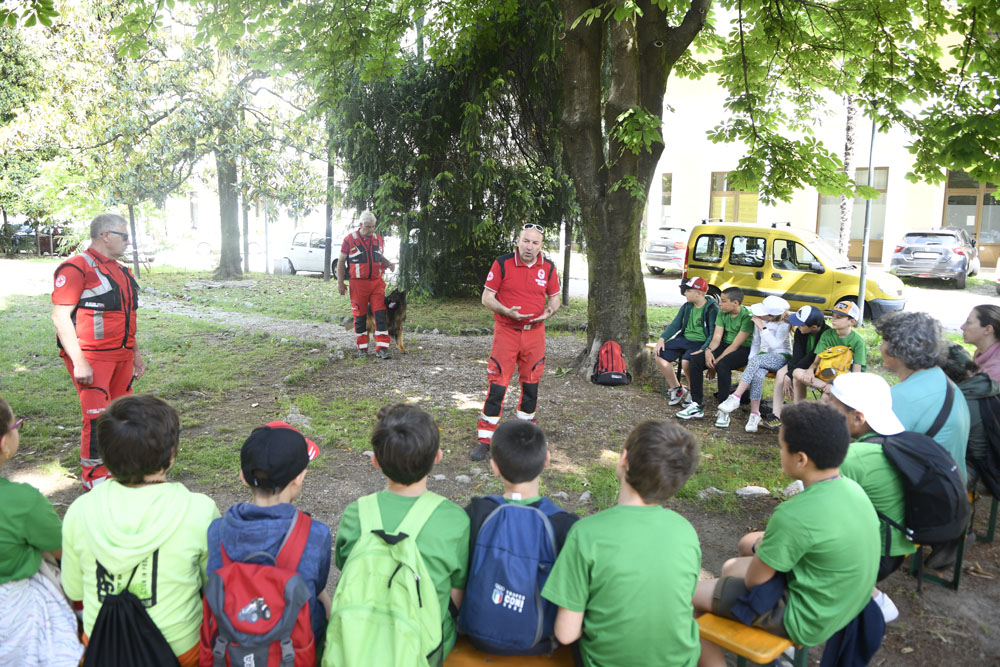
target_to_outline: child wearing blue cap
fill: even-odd
[[[815,347],[820,337],[830,329],[821,310],[814,306],[807,305],[788,315],[788,322],[793,328],[792,354],[788,364],[776,373],[772,409],[773,415],[763,421],[761,425],[772,430],[777,430],[781,425],[780,417],[786,398],[794,403],[805,399],[806,385],[793,379],[793,372],[798,369],[809,369],[815,358]]]

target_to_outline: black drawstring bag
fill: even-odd
[[[110,594],[105,597],[92,630],[81,667],[125,667],[141,665],[147,667],[179,667],[179,663],[171,648],[137,596],[128,590],[137,569],[137,564],[124,588],[118,594]]]

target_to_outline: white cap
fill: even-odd
[[[886,380],[880,376],[872,373],[852,373],[839,374],[833,381],[831,391],[832,395],[845,405],[863,414],[869,427],[880,435],[893,435],[903,432],[905,428],[893,411],[890,387]]]
[[[766,297],[761,303],[754,304],[749,307],[753,315],[758,316],[763,316],[768,315],[773,316],[777,316],[782,314],[790,308],[789,302],[778,296],[771,295]]]

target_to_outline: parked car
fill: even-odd
[[[703,277],[709,284],[709,293],[714,295],[731,286],[743,289],[746,304],[756,303],[771,295],[783,297],[796,309],[804,305],[812,305],[829,312],[840,301],[857,301],[860,283],[860,269],[814,232],[792,227],[790,223],[775,223],[768,225],[706,222],[693,227],[689,239],[683,277]],[[895,276],[882,272],[869,272],[866,277],[865,315],[877,320],[886,312],[900,310],[905,307],[902,282]]]
[[[289,271],[293,274],[302,271],[323,272],[324,264],[326,241],[325,233],[304,231],[295,233],[291,242],[285,249],[284,259],[288,264]],[[349,230],[345,230],[342,234],[334,236],[331,258],[331,273],[335,277],[341,247],[340,243]],[[391,238],[385,238],[385,249],[386,257],[390,259],[398,254],[399,246],[398,240]]]
[[[666,269],[683,270],[686,253],[688,232],[685,228],[665,226],[659,228],[653,237],[648,239],[642,255],[642,262],[651,274],[662,274]]]
[[[889,270],[897,276],[905,276],[941,279],[948,281],[953,280],[957,289],[965,289],[968,276],[974,276],[979,272],[980,264],[976,242],[963,228],[943,228],[938,230],[908,232],[894,249]]]

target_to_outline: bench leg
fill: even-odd
[[[911,555],[911,561],[910,574],[917,577],[918,583],[917,593],[922,595],[922,581],[927,581],[938,584],[950,589],[957,591],[959,587],[963,568],[964,553],[968,540],[968,535],[958,543],[952,577],[950,580],[924,570],[924,546],[920,545],[915,553]]]
[[[980,539],[977,535],[977,541],[981,542],[990,543],[994,540],[998,513],[998,499],[994,497],[991,504],[991,509],[988,521],[988,529],[986,535]]]

